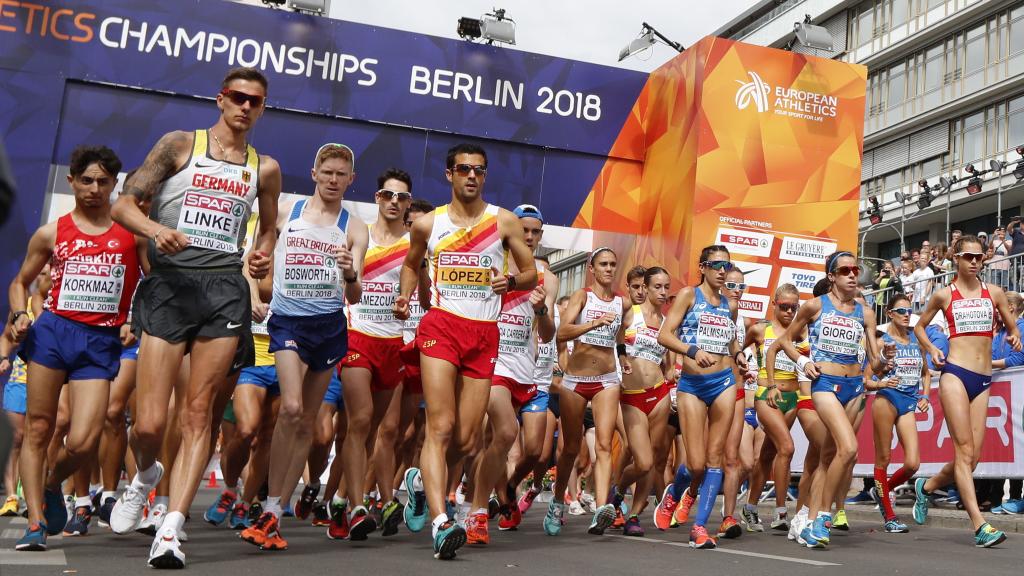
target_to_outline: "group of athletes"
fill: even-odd
[[[7,490],[21,481],[29,522],[16,550],[45,550],[47,534],[86,535],[93,515],[118,535],[139,531],[153,536],[148,563],[155,568],[184,568],[184,522],[218,442],[225,489],[203,514],[206,521],[240,530],[241,539],[264,550],[286,550],[281,520],[287,513],[326,528],[330,539],[364,540],[378,528],[388,537],[404,526],[418,533],[430,522],[435,558],[452,559],[463,544],[487,544],[490,519],[503,531],[516,529],[542,489],[552,454],[558,464],[542,529],[556,537],[589,475],[594,503],[590,534],[621,526],[626,535],[644,535],[641,517],[652,493],[658,496],[652,523],[662,531],[691,521],[690,545],[703,550],[748,531],[765,531],[756,509],[767,481],[774,481],[776,510],[769,526],[808,547],[825,547],[832,529],[848,528],[842,506],[851,478],[866,391],[875,391],[876,488],[886,532],[907,532],[893,511],[891,490],[913,478],[919,462],[914,412],[928,409],[932,393],[927,359],[942,369],[938,390],[957,456],[938,475],[916,481],[915,522],[926,520],[929,492],[956,482],[975,528],[975,544],[988,547],[1006,538],[980,515],[971,482],[984,434],[994,321],[1003,318],[1009,345],[1020,350],[1020,337],[1004,292],[977,279],[985,255],[977,238],[962,236],[956,243],[958,278],[935,294],[913,329],[907,297],[890,298],[886,331],[877,331],[875,313],[858,298],[859,265],[849,251],[830,254],[814,298],[802,303],[796,287],[783,284],[773,295],[771,322],[750,322],[736,315],[746,282],[725,246],[707,246],[696,261],[702,281],[670,295],[672,280],[666,269],[636,267],[628,272],[626,294],[617,291],[618,255],[606,246],[590,253],[587,264],[592,283],[556,303],[558,280],[534,254],[543,236],[544,215],[533,205],[506,210],[484,201],[487,152],[464,143],[449,149],[444,170],[452,189],[451,203],[437,208],[413,196],[410,176],[391,168],[377,178],[377,220],[367,225],[341,205],[355,177],[355,154],[344,144],[325,143],[312,159],[313,194],[279,204],[281,167],[247,143],[247,135],[264,110],[268,81],[254,68],[229,71],[216,98],[221,117],[211,129],[166,133],[127,179],[119,197],[111,204],[122,162],[106,147],[81,147],[72,154],[68,179],[76,208],[33,234],[21,270],[9,290],[11,313],[0,352],[17,354],[4,401],[6,411],[23,414],[20,454],[8,469]],[[794,447],[791,429],[797,419],[809,441],[795,516],[789,519],[786,504]],[[923,329],[939,314],[949,327],[948,353],[942,352]],[[894,427],[906,455],[903,466],[889,476],[889,448]],[[720,491],[724,494],[723,521],[712,534],[706,527]],[[749,487],[737,521],[738,492],[745,481]],[[131,479],[118,494],[123,468]],[[76,495],[69,512],[63,493]],[[289,505],[303,476],[302,494]]]

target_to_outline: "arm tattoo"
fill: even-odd
[[[182,146],[187,145],[188,134],[183,132],[171,132],[163,136],[148,154],[142,166],[138,168],[130,180],[125,183],[122,194],[133,195],[139,202],[150,200],[155,193],[161,181],[177,169],[177,155]]]

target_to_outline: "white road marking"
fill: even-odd
[[[800,558],[729,549],[716,548],[713,552],[732,554],[764,559],[783,561],[818,566],[840,566],[841,564],[829,562]],[[630,540],[653,543],[657,543],[680,547],[689,548],[689,544],[685,542],[676,542],[644,537],[632,537],[623,535],[611,534],[605,534],[608,536]]]
[[[63,550],[50,550],[42,552],[20,552],[13,550],[0,550],[0,565],[58,565],[63,566],[67,564],[65,555]]]

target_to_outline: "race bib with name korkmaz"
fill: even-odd
[[[68,311],[118,314],[124,284],[126,265],[87,262],[83,261],[69,260],[64,265],[60,291],[57,306],[57,310]]]

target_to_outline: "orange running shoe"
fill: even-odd
[[[273,517],[266,527],[266,536],[264,542],[260,547],[261,550],[268,551],[280,551],[287,550],[288,546],[286,541],[284,540],[279,531],[279,524],[277,518]]]
[[[240,538],[245,541],[257,546],[262,547],[266,542],[269,534],[272,532],[276,533],[277,529],[277,518],[270,512],[264,512],[251,527],[247,528],[240,533]]]
[[[674,512],[678,502],[674,497],[671,491],[671,485],[666,487],[661,499],[655,508],[653,516],[653,520],[656,527],[660,530],[664,531],[670,528]]]
[[[690,495],[688,489],[684,494],[681,500],[677,506],[674,513],[674,519],[677,524],[684,524],[688,521],[690,510],[696,500],[696,497]]]
[[[731,539],[738,538],[742,533],[742,529],[738,522],[731,516],[726,516],[717,531],[717,536]]]
[[[500,531],[516,530],[522,520],[522,514],[516,504],[502,506],[502,509],[499,513],[499,520],[498,525]]]
[[[488,525],[488,512],[473,514],[466,526],[467,544],[489,544]]]
[[[717,544],[714,538],[709,535],[705,527],[696,525],[691,528],[690,535],[690,539],[689,543],[691,548],[702,549],[712,549],[716,548]]]
[[[612,529],[621,529],[625,526],[626,520],[622,512],[621,508],[616,508],[616,513],[615,518],[611,526]]]

